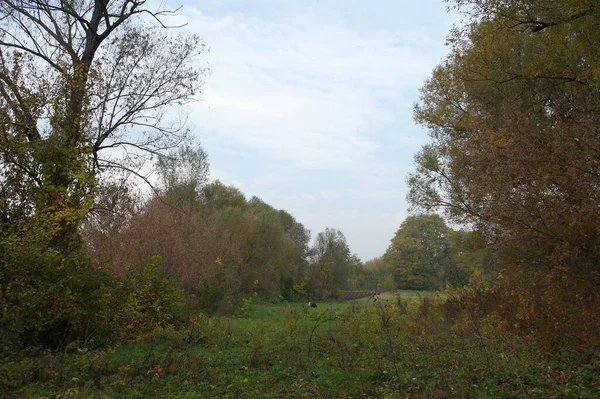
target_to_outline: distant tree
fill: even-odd
[[[397,285],[394,280],[394,271],[384,260],[383,256],[381,257],[377,257],[365,262],[364,265],[365,273],[370,285],[367,287],[370,289],[374,289],[386,291],[392,291],[396,289]]]
[[[196,146],[186,145],[170,151],[164,155],[160,155],[156,163],[156,168],[161,183],[161,187],[168,196],[179,201],[195,202],[199,200],[202,188],[208,182],[209,170],[208,154],[200,145]]]
[[[374,274],[366,270],[364,264],[356,254],[354,254],[350,257],[349,268],[349,274],[348,278],[347,289],[351,290],[372,289],[376,289],[376,282],[374,278]]]
[[[201,193],[201,198],[202,204],[206,207],[214,209],[222,209],[227,207],[231,207],[243,209],[247,208],[247,202],[243,193],[238,189],[232,186],[227,186],[217,180],[203,187]]]
[[[418,238],[408,237],[395,237],[383,258],[394,271],[394,279],[399,288],[404,289],[425,290],[439,288],[440,282],[437,277],[435,265],[427,259],[423,246]]]
[[[278,247],[282,252],[280,262],[277,273],[269,278],[279,275],[279,288],[282,295],[289,298],[292,293],[292,288],[295,280],[303,274],[307,266],[308,246],[310,239],[310,232],[290,214],[284,210],[277,210],[254,195],[248,202],[250,212],[254,215],[255,221],[263,223],[267,220],[276,220],[278,225],[277,230],[281,229],[283,234],[278,233],[280,240]],[[271,249],[271,254],[274,255],[278,252]],[[266,245],[259,244],[257,247]]]
[[[458,272],[452,260],[450,238],[451,230],[439,215],[433,215],[409,216],[401,225],[384,256],[384,262],[393,270],[396,282],[400,288],[413,289],[431,289],[438,288],[447,283],[456,284],[462,282]]]
[[[309,274],[312,295],[321,298],[330,298],[338,295],[340,290],[346,288],[350,271],[350,266],[352,261],[352,257],[344,235],[340,230],[328,228],[318,234],[311,250],[311,256]]]

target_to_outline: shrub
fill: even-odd
[[[160,257],[154,256],[148,264],[138,268],[129,268],[125,274],[120,279],[119,284],[121,303],[116,320],[118,327],[118,334],[121,339],[128,340],[134,339],[143,333],[147,333],[157,328],[166,328],[174,325],[183,310],[184,294],[180,285],[175,279],[162,273],[160,269]]]
[[[515,270],[497,280],[493,286],[488,285],[476,288],[468,287],[446,290],[446,299],[440,308],[445,318],[453,324],[454,331],[463,334],[469,330],[479,330],[479,326],[490,323],[509,333],[532,337],[549,353],[562,349],[574,350],[583,353],[597,351],[600,346],[600,316],[597,311],[600,307],[600,295],[595,295],[593,291],[568,278],[553,278],[547,276],[531,279],[531,272],[525,273]],[[476,331],[480,335],[484,331]]]
[[[23,237],[12,236],[3,239],[0,244],[0,354],[13,354],[24,347],[57,348],[73,342],[83,345],[99,344],[110,338],[111,321],[114,314],[114,285],[106,272],[93,268],[83,250],[77,250],[65,255],[53,248],[42,236],[31,233]]]

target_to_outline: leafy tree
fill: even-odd
[[[326,228],[324,231],[319,233],[311,250],[311,262],[308,273],[310,281],[312,296],[325,299],[339,295],[340,290],[346,288],[352,260],[352,257],[344,235],[340,230],[330,228]]]
[[[263,234],[268,230],[276,231],[277,243],[269,249],[270,253],[265,253],[265,257],[278,258],[279,265],[273,276],[279,276],[279,293],[285,297],[290,297],[294,280],[300,276],[304,271],[306,266],[308,253],[308,243],[310,239],[310,232],[290,214],[284,210],[277,210],[254,195],[248,202],[250,208],[250,212],[254,215],[255,222],[261,224],[270,221],[269,229],[265,226],[258,231]],[[268,242],[262,241],[256,242],[256,248],[268,248]]]
[[[431,289],[438,288],[447,283],[456,284],[462,282],[452,259],[450,242],[449,238],[451,231],[439,215],[434,214],[408,217],[401,225],[384,256],[384,260],[394,272],[396,282],[400,288],[413,289]]]
[[[351,290],[355,290],[370,289],[375,290],[377,286],[373,273],[369,273],[369,271],[365,269],[365,267],[363,263],[358,256],[354,254],[355,255],[351,255],[349,269],[350,268],[348,280],[347,288]]]
[[[457,278],[457,282],[464,284],[468,283],[477,285],[483,283],[486,279],[491,280],[496,272],[492,268],[494,259],[493,254],[486,245],[484,238],[479,232],[463,230],[459,230],[450,232],[449,238],[451,245],[452,260],[456,268],[455,272]]]
[[[116,256],[107,240],[88,247],[94,256],[105,253],[92,264],[83,250],[80,230],[82,219],[96,206],[115,200],[126,207],[120,188],[99,184],[104,173],[117,169],[135,173],[147,155],[159,153],[182,142],[187,133],[182,124],[167,117],[168,106],[189,101],[200,91],[205,70],[195,62],[204,45],[196,36],[171,36],[162,28],[142,25],[137,17],[146,13],[158,20],[166,11],[153,12],[145,7],[145,0],[3,0],[0,4],[0,248],[0,305],[1,309],[0,336],[14,337],[16,349],[18,344],[56,347],[73,341],[88,342],[92,334],[108,330],[114,319],[114,297],[106,287],[115,288],[105,272],[94,267],[100,263],[113,263]],[[85,220],[89,228],[105,238],[112,232],[122,233],[123,226],[105,212],[101,218]]]
[[[395,290],[398,287],[394,281],[394,270],[385,261],[383,256],[381,257],[377,257],[365,262],[364,267],[371,285],[367,288],[373,288],[373,289],[389,291]]]
[[[128,233],[128,229],[134,218],[140,214],[143,201],[136,193],[127,173],[120,176],[114,174],[110,179],[104,179],[98,188],[93,207],[83,220],[80,230],[85,247],[94,265],[109,269],[113,267],[118,253]]]
[[[205,47],[197,36],[172,37],[159,28],[143,26],[134,22],[138,15],[149,14],[158,19],[168,11],[153,12],[143,6],[147,2],[134,0],[82,1],[60,0],[5,0],[0,3],[0,172],[0,190],[3,195],[0,212],[5,231],[25,228],[24,224],[32,221],[51,236],[53,245],[66,251],[78,244],[77,236],[79,221],[90,209],[96,192],[98,171],[118,167],[134,171],[135,164],[144,153],[155,153],[179,143],[186,133],[181,124],[170,122],[165,114],[168,106],[191,100],[199,91],[205,70],[196,63],[196,56]],[[132,155],[127,159],[115,157],[115,148]]]
[[[279,210],[279,215],[280,221],[282,225],[287,236],[302,249],[302,257],[305,261],[307,259],[309,250],[309,244],[311,236],[311,232],[301,223],[296,220],[291,214],[284,210]]]
[[[440,284],[437,278],[435,265],[428,261],[422,244],[419,239],[411,237],[397,237],[392,240],[392,244],[384,256],[384,261],[394,268],[394,278],[399,288],[404,289],[425,290],[438,288]]]
[[[520,300],[532,309],[529,316],[537,321],[526,320],[527,331],[544,331],[544,340],[565,340],[565,326],[583,326],[576,339],[581,343],[599,342],[600,319],[598,315],[600,285],[600,210],[599,127],[600,121],[600,46],[600,8],[596,0],[516,1],[468,0],[454,3],[470,17],[465,27],[453,30],[449,38],[451,52],[422,88],[421,100],[415,108],[416,121],[429,128],[431,140],[416,157],[417,171],[409,177],[409,198],[415,208],[429,210],[442,208],[453,221],[466,224],[483,235],[485,243],[493,247],[495,267],[503,268],[504,279],[498,285],[507,293],[518,291]],[[498,302],[508,301],[509,294]]]
[[[600,176],[597,160],[600,143],[597,128],[600,118],[600,75],[597,66],[600,59],[598,22],[600,18],[600,8],[595,1],[514,2],[477,0],[457,2],[473,18],[465,29],[454,31],[450,37],[451,53],[423,87],[421,101],[416,107],[416,120],[430,129],[432,140],[416,158],[417,170],[408,180],[411,187],[409,198],[416,207],[427,209],[442,207],[454,221],[470,223],[504,254],[504,264],[519,265],[561,274],[566,268],[575,279],[583,277],[595,287],[600,286],[600,271],[596,256],[600,239],[600,215],[598,211]]]
[[[238,189],[232,186],[227,186],[217,180],[203,187],[201,195],[202,197],[202,204],[206,207],[214,209],[222,209],[227,207],[231,207],[245,209],[247,205],[246,199],[243,193]]]

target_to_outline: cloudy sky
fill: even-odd
[[[177,21],[188,23],[184,29],[202,36],[211,51],[201,58],[212,71],[207,78],[203,99],[189,110],[190,125],[210,157],[212,178],[239,187],[249,199],[254,194],[279,209],[286,209],[315,234],[327,227],[339,228],[346,236],[351,250],[365,260],[382,255],[400,224],[407,215],[405,176],[413,170],[413,156],[427,140],[426,132],[412,122],[412,105],[418,98],[418,89],[447,52],[444,42],[447,32],[460,17],[447,11],[447,5],[440,0],[297,0],[209,0],[201,2],[186,0]],[[179,5],[178,0],[168,0],[167,7]]]

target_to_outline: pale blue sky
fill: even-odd
[[[211,177],[240,188],[248,198],[254,194],[277,208],[287,210],[312,231],[313,237],[326,227],[340,228],[346,236],[351,250],[365,260],[383,254],[395,232],[407,214],[405,177],[413,170],[413,156],[427,140],[426,132],[412,122],[412,105],[418,98],[418,89],[447,52],[444,42],[447,32],[460,18],[454,13],[448,13],[443,1],[345,1],[323,0],[288,1],[258,0],[253,1],[232,0],[228,1],[186,1],[176,21],[188,23],[185,29],[203,37],[210,50],[200,61],[207,62],[212,72],[207,78],[203,100],[189,107],[190,126],[211,157]],[[177,0],[168,0],[167,7],[182,4]]]

